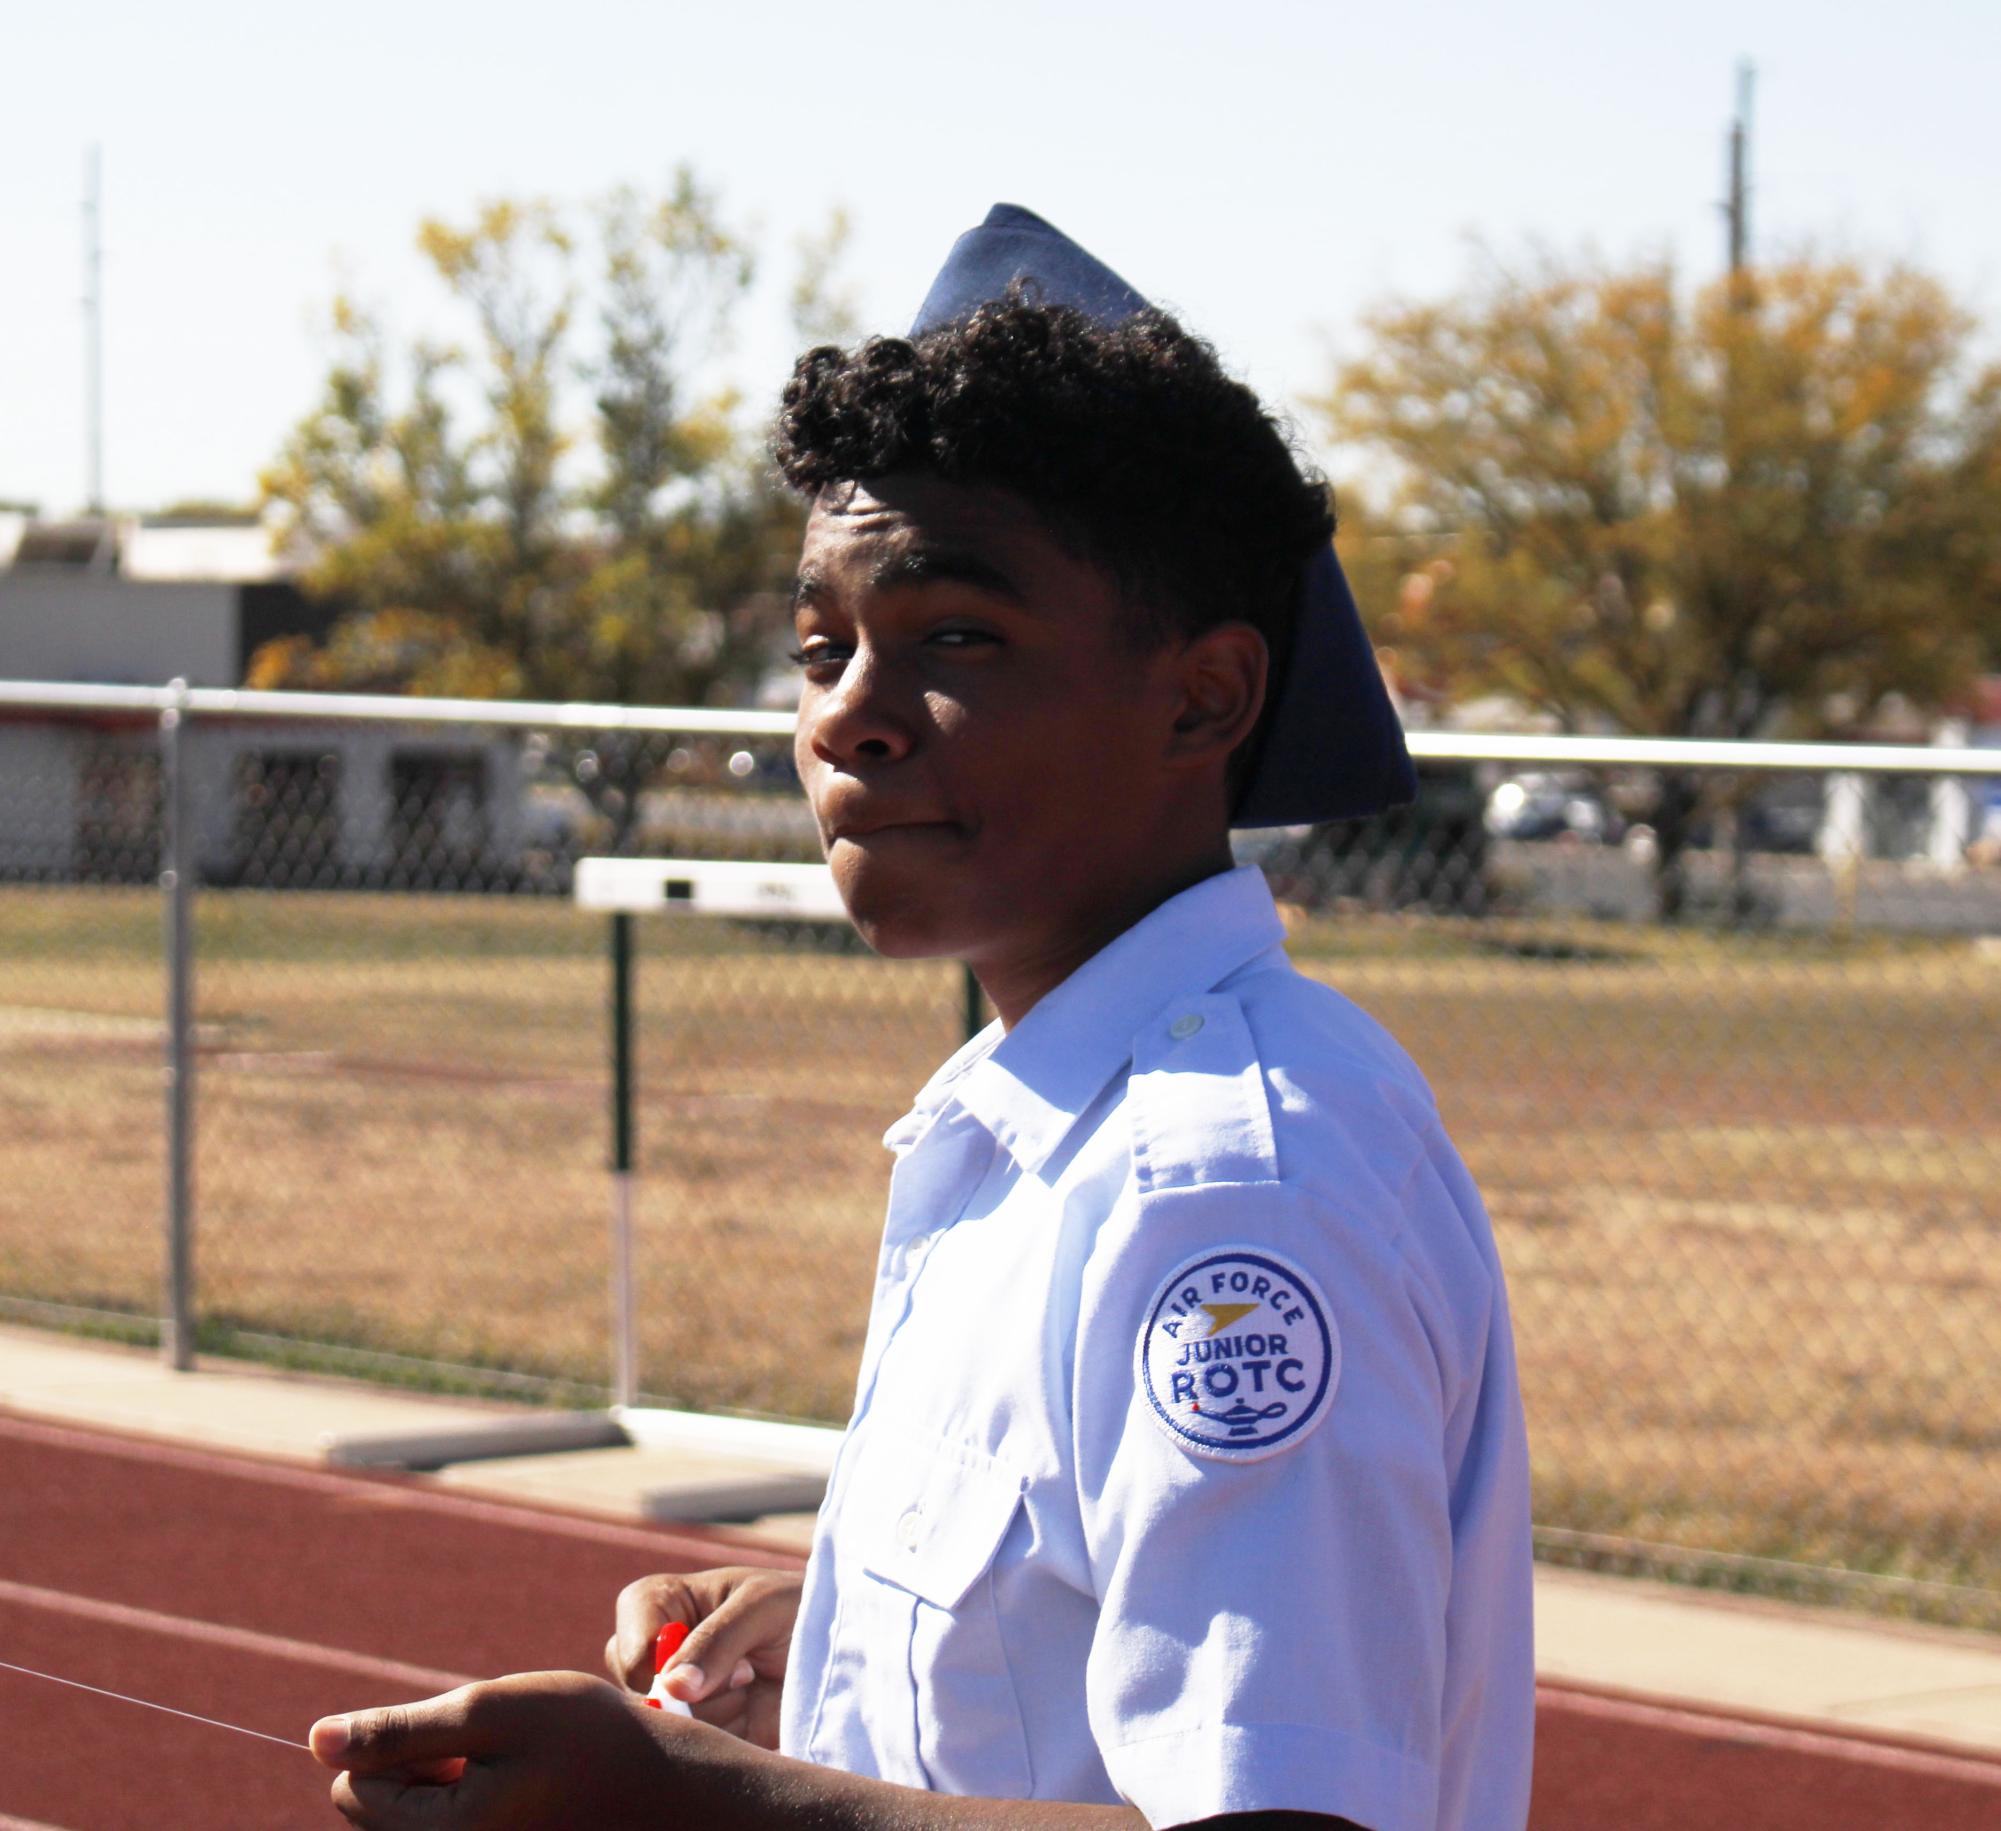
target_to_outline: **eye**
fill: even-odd
[[[992,632],[977,628],[956,626],[935,630],[927,639],[932,645],[958,649],[998,645],[1001,639]]]
[[[837,664],[846,659],[847,651],[840,645],[825,640],[807,641],[787,655],[794,665],[810,673],[817,669]]]

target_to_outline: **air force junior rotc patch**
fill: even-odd
[[[1184,1264],[1161,1287],[1149,1308],[1137,1343],[1135,1377],[1160,1426],[1183,1450],[1232,1462],[1258,1460],[1299,1442],[1324,1417],[1339,1377],[1339,1345],[1323,1294],[1296,1266],[1260,1247],[1211,1248]]]

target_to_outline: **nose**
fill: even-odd
[[[893,762],[909,754],[917,739],[917,710],[876,651],[862,644],[842,668],[839,680],[821,689],[809,689],[802,702],[799,732],[802,745],[819,761],[839,768]]]

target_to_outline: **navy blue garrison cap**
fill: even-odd
[[[1417,785],[1401,727],[1331,544],[1303,568],[1298,622],[1285,678],[1272,683],[1276,698],[1254,767],[1231,818],[1239,828],[1300,824],[1374,814],[1412,800]],[[1116,322],[1146,308],[1147,301],[1108,267],[1033,212],[1000,203],[981,225],[960,236],[916,315],[913,336],[965,317],[983,303],[1000,299],[1015,279],[1031,281],[1041,302],[1071,306],[1106,323]]]

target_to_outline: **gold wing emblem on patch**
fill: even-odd
[[[1259,1307],[1257,1302],[1244,1303],[1201,1303],[1198,1307],[1211,1317],[1211,1328],[1195,1336],[1191,1339],[1204,1340],[1220,1334],[1233,1324]]]

